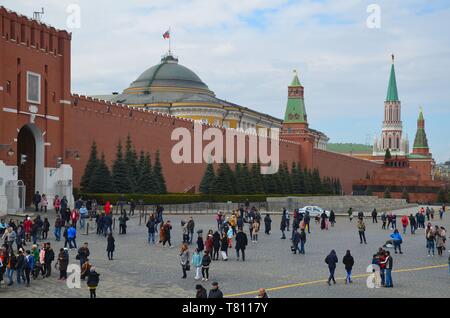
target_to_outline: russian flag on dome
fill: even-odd
[[[169,30],[167,31],[163,34],[163,38],[165,39],[169,39],[170,37],[170,31]]]

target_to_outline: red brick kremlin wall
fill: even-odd
[[[170,141],[172,130],[177,127],[185,127],[191,130],[193,125],[191,121],[154,113],[136,110],[70,94],[71,73],[70,46],[71,36],[68,32],[57,30],[0,7],[0,145],[10,145],[15,154],[12,158],[7,156],[7,149],[0,149],[0,159],[10,166],[17,166],[17,142],[18,130],[34,120],[34,125],[44,134],[45,148],[45,167],[56,167],[58,157],[63,158],[64,163],[72,165],[74,174],[74,186],[78,188],[80,179],[89,156],[90,149],[93,139],[97,142],[99,152],[104,152],[110,166],[115,157],[117,144],[120,138],[124,144],[129,133],[137,150],[149,151],[153,156],[159,150],[168,188],[172,192],[182,192],[188,187],[199,184],[205,169],[205,164],[174,164],[170,157],[171,150],[176,141]],[[307,168],[319,168],[322,176],[339,177],[346,193],[350,193],[352,180],[362,178],[377,165],[367,161],[350,158],[345,156],[312,149],[310,144],[301,144],[283,140],[280,144],[280,162],[287,161],[290,167],[292,163],[308,157]],[[26,76],[27,70],[41,75],[41,102],[35,113],[31,113],[26,97]],[[78,150],[80,155],[80,160],[75,160],[74,156],[67,156],[68,150]]]

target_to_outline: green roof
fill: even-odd
[[[290,86],[293,87],[297,87],[301,86],[301,84],[296,71],[295,73],[294,71],[294,77],[292,81]]]
[[[424,118],[422,110],[421,110],[419,115],[418,122],[418,126],[416,135],[413,148],[416,149],[427,149],[429,148],[426,134],[424,127]]]
[[[287,105],[284,121],[286,123],[306,123],[307,121],[306,110],[304,102],[304,100],[299,98],[291,98],[291,96],[288,100]]]
[[[399,101],[397,88],[395,72],[394,64],[392,64],[390,75],[389,84],[387,94],[386,101],[394,102],[395,101]]]
[[[303,98],[293,96],[288,98],[285,116],[284,121],[286,123],[307,123],[306,109]],[[294,77],[289,87],[300,87],[302,86],[299,79],[296,71],[294,71]]]
[[[351,143],[328,143],[327,146],[327,150],[330,151],[340,153],[365,153],[369,154],[373,152],[373,146],[361,144]]]

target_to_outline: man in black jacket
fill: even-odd
[[[326,257],[325,262],[328,266],[330,274],[327,284],[331,286],[331,280],[333,280],[333,283],[336,284],[335,278],[334,277],[336,266],[337,262],[338,264],[338,259],[335,250],[332,250],[330,254]]]
[[[51,248],[51,244],[47,242],[46,247],[44,260],[46,271],[46,276],[44,277],[50,277],[51,273],[51,269],[52,267],[51,265],[54,260],[55,257],[53,249]]]
[[[219,284],[217,282],[213,282],[212,284],[212,288],[209,292],[208,298],[223,298],[223,294],[221,290],[219,288]]]
[[[242,228],[239,228],[238,232],[236,235],[236,244],[235,249],[236,247],[237,260],[239,261],[239,253],[241,250],[242,254],[242,260],[245,261],[245,250],[248,243],[247,235],[243,232]]]

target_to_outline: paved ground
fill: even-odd
[[[247,262],[237,262],[232,249],[230,261],[226,262],[219,261],[212,264],[210,271],[210,282],[214,280],[219,282],[224,293],[229,296],[238,297],[255,297],[254,291],[261,287],[267,288],[270,297],[450,297],[450,277],[448,267],[448,252],[442,257],[427,258],[423,229],[413,236],[408,233],[404,236],[404,255],[394,255],[394,270],[401,270],[393,274],[395,289],[370,289],[366,287],[366,269],[370,262],[373,254],[388,239],[390,232],[381,230],[381,224],[372,224],[370,219],[366,219],[368,245],[360,245],[355,220],[350,224],[347,218],[338,218],[336,226],[328,231],[321,231],[314,225],[308,238],[305,256],[293,255],[290,251],[290,242],[281,240],[279,228],[280,216],[274,216],[273,229],[271,236],[260,233],[260,242],[256,245],[251,243],[247,250]],[[128,234],[124,236],[115,235],[116,241],[116,253],[114,261],[108,261],[106,254],[106,240],[94,234],[88,236],[79,235],[77,242],[89,241],[91,251],[91,259],[101,275],[101,281],[97,292],[99,297],[193,297],[196,282],[191,271],[187,280],[181,280],[181,270],[178,258],[178,249],[181,241],[180,222],[184,216],[165,216],[174,224],[173,239],[176,248],[171,249],[148,245],[146,241],[146,227],[138,225],[140,217],[134,217],[129,223]],[[31,288],[16,287],[8,288],[3,285],[0,289],[0,297],[88,297],[89,293],[84,284],[81,289],[68,289],[64,283],[58,281],[55,272],[51,279],[34,281]],[[351,250],[356,262],[354,269],[354,285],[346,286],[342,280],[338,280],[338,285],[329,287],[326,283],[327,269],[324,259],[331,249],[336,249],[340,262],[347,248]],[[194,216],[196,223],[196,230],[214,228],[214,216]],[[443,221],[434,220],[436,224],[450,229],[450,215],[446,214]],[[344,277],[343,265],[339,264],[336,277]],[[52,234],[50,240],[56,252],[62,245],[54,241]],[[71,254],[71,263],[77,263],[74,250]],[[48,212],[53,221],[54,213]]]

